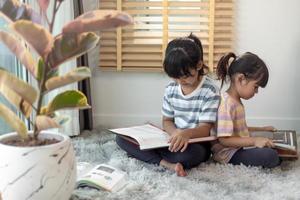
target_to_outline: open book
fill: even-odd
[[[89,187],[94,188],[100,190],[100,189],[104,189],[112,192],[116,192],[124,187],[126,182],[125,177],[126,173],[106,164],[101,164],[96,166],[83,175],[79,175],[79,177],[77,180],[76,184],[76,188],[83,187]]]
[[[168,141],[170,137],[166,132],[150,124],[146,124],[144,125],[136,126],[125,128],[114,129],[110,129],[110,131],[116,134],[118,134],[122,136],[126,136],[124,138],[138,145],[141,150],[152,149],[164,147],[168,147],[170,145]],[[215,136],[207,136],[209,137],[194,138],[189,140],[189,143],[194,143],[207,141],[211,141],[217,139]]]
[[[279,130],[275,132],[252,132],[250,133],[251,137],[264,137],[268,138],[272,140],[275,146],[276,151],[277,150],[280,157],[292,157],[296,158],[298,157],[297,148],[297,136],[296,131],[290,130]]]

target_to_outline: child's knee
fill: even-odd
[[[280,163],[280,159],[276,150],[269,148],[265,148],[264,152],[260,155],[262,155],[264,160],[265,160],[265,164],[264,167],[271,168],[273,168],[279,165]]]
[[[124,139],[117,135],[116,136],[115,140],[118,146],[122,147],[124,143]]]
[[[208,160],[211,154],[210,149],[205,147],[201,145],[197,146],[194,146],[190,148],[187,149],[187,151],[180,155],[179,162],[183,164],[186,169],[187,169],[198,166],[200,164]]]

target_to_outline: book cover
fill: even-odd
[[[83,175],[80,175],[76,183],[76,188],[85,187],[89,187],[100,190],[100,189],[104,189],[111,192],[115,192],[118,191],[124,187],[126,183],[125,177],[126,173],[113,167],[109,165],[103,164],[101,164],[96,166]]]
[[[138,145],[141,150],[152,149],[158,148],[167,147],[170,145],[168,141],[170,137],[167,133],[159,128],[154,126],[150,124],[144,124],[146,125],[134,126],[126,128],[112,129],[108,130],[113,133],[118,134],[122,136],[126,136],[124,138]],[[208,141],[216,140],[217,138],[214,136],[208,136],[210,137],[206,137],[196,138],[190,139],[189,143],[203,142]]]

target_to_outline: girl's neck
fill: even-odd
[[[235,87],[231,85],[230,86],[226,92],[230,95],[230,97],[237,101],[237,102],[242,103],[241,100],[241,99]]]
[[[203,78],[203,76],[199,76],[193,85],[187,86],[181,85],[181,88],[183,95],[187,95],[192,93],[199,85],[201,82]]]

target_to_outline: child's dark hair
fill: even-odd
[[[198,65],[200,61],[203,62],[203,50],[201,42],[196,36],[191,33],[188,37],[177,38],[169,42],[166,49],[165,58],[163,64],[164,70],[170,78],[180,78],[186,76],[191,76],[190,70],[193,69],[197,70]],[[205,65],[199,70],[199,76],[204,75],[204,71]]]
[[[226,77],[229,76],[230,80],[235,74],[239,73],[243,74],[247,79],[256,80],[258,81],[258,85],[261,87],[265,87],[267,84],[269,76],[268,68],[267,67],[263,60],[262,60],[256,55],[252,53],[248,52],[245,53],[238,57],[233,53],[231,52],[221,57],[221,58],[218,63],[217,68],[217,75],[220,80],[222,80],[221,87],[223,86],[224,81],[226,81]],[[233,57],[233,61],[229,64],[229,60]]]

